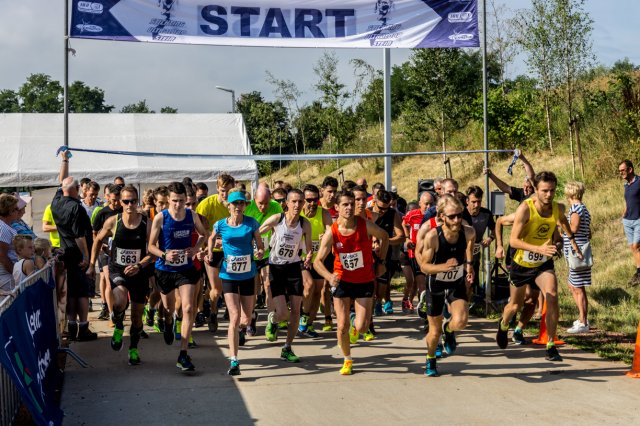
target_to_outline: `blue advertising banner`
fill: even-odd
[[[56,365],[58,344],[53,299],[53,274],[49,273],[24,290],[6,311],[0,315],[0,361],[6,372],[10,375],[22,398],[37,424],[42,425],[61,425],[63,413],[54,400],[54,391],[59,379],[60,372]]]
[[[70,37],[80,38],[161,43],[246,46],[353,48],[430,48],[479,47],[477,7],[477,0],[215,0],[73,0]]]

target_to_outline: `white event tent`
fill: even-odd
[[[252,155],[251,148],[242,116],[238,114],[69,114],[69,147],[97,150],[216,155]],[[132,156],[74,151],[70,163],[70,174],[78,178],[88,177],[102,185],[112,182],[115,176],[123,176],[126,182],[138,185],[141,190],[158,184],[171,182],[189,176],[196,182],[208,182],[211,193],[215,191],[215,180],[219,173],[225,172],[242,181],[257,181],[258,175],[256,163],[252,159],[230,160],[203,158]],[[0,114],[0,187],[45,187],[57,186],[60,161],[55,152],[63,143],[63,114],[13,114]],[[41,231],[39,221],[46,206],[51,201],[54,189],[31,191],[34,198],[30,209],[24,219],[33,223],[35,232]]]

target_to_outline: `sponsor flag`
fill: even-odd
[[[40,425],[61,425],[63,413],[56,403],[54,392],[60,379],[60,373],[57,367],[57,355],[58,343],[56,331],[56,323],[53,302],[53,273],[44,274],[36,283],[26,288],[16,299],[7,310],[0,315],[0,361],[20,393],[35,422]]]
[[[160,43],[250,46],[348,48],[432,48],[479,47],[477,8],[477,0],[242,0],[73,0],[70,37],[80,38]]]

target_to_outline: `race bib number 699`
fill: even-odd
[[[526,262],[534,264],[539,264],[543,263],[547,260],[547,256],[542,254],[524,250],[526,251],[523,252],[523,257]]]

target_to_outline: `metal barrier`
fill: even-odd
[[[17,389],[3,367],[0,365],[0,426],[8,426],[13,425],[19,409],[22,403],[20,395]],[[24,289],[38,281],[38,279],[43,278],[47,281],[49,274],[53,273],[54,265],[47,265],[46,267],[34,273],[26,278],[15,287],[10,294],[4,296],[0,301],[0,316],[10,307],[13,302]],[[54,292],[54,302],[57,306],[55,291]]]

